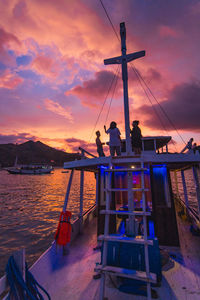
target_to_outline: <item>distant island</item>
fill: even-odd
[[[50,164],[54,166],[63,166],[63,163],[67,161],[72,161],[80,158],[80,153],[69,153],[50,147],[43,143],[39,141],[35,142],[31,140],[21,144],[11,144],[13,143],[5,144],[0,144],[0,167],[8,167],[13,166],[17,157],[18,164]]]

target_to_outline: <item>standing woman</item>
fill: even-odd
[[[139,121],[138,120],[134,120],[136,121],[133,121],[132,125],[133,127],[131,131],[131,136],[132,148],[136,155],[137,154],[141,154],[142,145],[142,141],[141,139],[142,137],[141,130],[138,125],[139,125]]]
[[[110,123],[110,127],[107,131],[105,124],[104,127],[105,133],[110,134],[109,149],[110,147],[110,155],[113,156],[115,155],[115,151],[117,156],[120,156],[121,154],[121,140],[120,136],[121,134],[117,126],[116,121],[115,123],[114,121]]]

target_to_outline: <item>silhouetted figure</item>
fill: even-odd
[[[100,157],[104,157],[105,155],[103,149],[103,145],[106,143],[102,143],[100,139],[100,135],[101,137],[100,131],[96,131],[96,137],[97,135],[96,142],[97,148],[97,152],[99,156]]]
[[[181,153],[182,153],[186,152],[184,151],[188,149],[188,152],[192,150],[193,148],[193,143],[192,145],[193,141],[193,138],[191,138],[188,142],[186,146],[182,149]]]
[[[133,150],[135,154],[141,154],[142,144],[142,139],[141,141],[142,136],[141,131],[138,125],[139,125],[139,121],[137,120],[136,120],[132,122],[132,125],[133,127],[130,133],[131,133],[132,150]]]
[[[195,142],[192,146],[193,153],[195,154],[197,149],[197,144]]]
[[[110,123],[110,127],[107,131],[105,124],[104,127],[105,133],[109,134],[110,136],[109,145],[110,151],[110,155],[113,156],[115,155],[115,151],[117,156],[120,156],[121,154],[121,140],[120,136],[121,134],[117,126],[116,121],[115,123],[114,121]]]

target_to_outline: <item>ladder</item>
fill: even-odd
[[[108,169],[104,171],[108,173],[106,177],[105,187],[106,197],[106,209],[101,211],[100,213],[105,215],[105,220],[104,235],[99,236],[99,240],[104,241],[103,246],[103,250],[102,265],[98,265],[94,270],[101,273],[100,291],[99,298],[100,300],[104,300],[105,288],[105,280],[106,274],[110,274],[110,275],[128,278],[144,281],[147,283],[147,299],[151,300],[151,282],[156,284],[156,274],[150,273],[149,260],[148,245],[153,245],[153,240],[148,240],[147,233],[147,216],[151,215],[151,213],[146,211],[145,191],[149,190],[145,186],[144,175],[144,171],[148,170],[144,166],[142,158],[140,162],[141,166],[140,168],[129,168],[115,169],[111,162]],[[135,270],[116,267],[107,265],[108,243],[110,241],[127,243],[144,244],[145,262],[145,271],[139,271]],[[128,230],[130,234],[130,236],[122,236],[124,235],[117,236],[109,235],[109,225],[110,215],[124,215],[129,216],[129,226]],[[110,210],[111,196],[111,192],[126,191],[128,192],[128,211],[114,210]],[[111,183],[112,173],[116,172],[127,172],[128,176],[128,189],[117,189],[113,188]],[[142,216],[143,220],[143,225],[144,229],[143,238],[137,238],[131,235],[134,235],[133,227],[134,227],[135,216]],[[133,191],[142,191],[142,211],[134,211]],[[139,170],[141,173],[141,188],[133,188],[132,175],[133,172],[138,172]]]

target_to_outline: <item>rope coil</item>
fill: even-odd
[[[8,283],[10,287],[10,291],[7,300],[45,300],[45,299],[40,292],[39,289],[46,295],[48,300],[51,300],[50,296],[46,290],[37,282],[33,276],[28,270],[27,263],[26,265],[25,276],[26,280],[25,282],[17,266],[13,256],[10,256],[6,267],[6,271]]]

